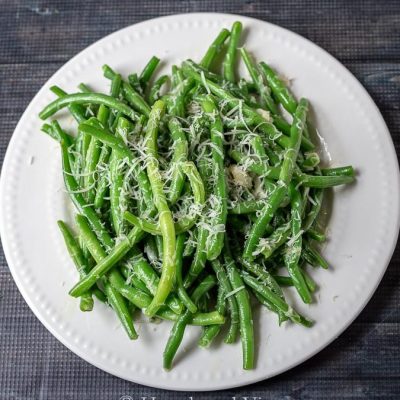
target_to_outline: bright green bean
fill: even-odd
[[[219,260],[212,260],[211,264],[214,271],[218,280],[220,286],[223,290],[225,294],[225,298],[228,304],[229,311],[230,315],[230,327],[228,332],[225,338],[225,343],[234,343],[236,340],[239,328],[239,313],[237,301],[235,296],[230,295],[233,291],[231,283],[224,269]]]
[[[65,244],[70,255],[76,267],[80,277],[84,277],[88,273],[89,267],[87,263],[80,247],[78,243],[77,243],[67,225],[62,221],[58,221],[57,223],[62,234],[64,239]],[[80,299],[80,307],[81,311],[91,311],[93,308],[93,301],[91,293],[87,292],[82,295]]]
[[[228,37],[229,37],[230,33],[227,29],[222,29],[211,45],[202,59],[200,65],[206,69],[209,69],[211,65],[220,51],[224,43]]]
[[[301,214],[302,204],[301,194],[292,182],[289,186],[289,194],[291,202],[291,235],[292,233],[291,243],[287,245],[287,248],[284,257],[285,264],[295,287],[297,291],[304,303],[308,304],[312,302],[312,298],[309,290],[299,266],[299,262],[302,249],[302,232],[301,228],[302,224]]]
[[[248,293],[243,281],[231,257],[225,256],[225,258],[227,274],[233,289],[235,291],[234,295],[238,304],[240,333],[242,345],[243,363],[243,369],[254,369],[254,334],[252,312]]]
[[[153,194],[154,203],[159,213],[159,224],[163,239],[163,264],[161,278],[155,295],[152,302],[146,311],[150,316],[155,314],[158,309],[164,302],[168,295],[171,291],[175,280],[175,230],[171,210],[170,212],[164,192],[164,186],[159,169],[157,157],[157,137],[159,125],[166,105],[160,100],[154,104],[150,114],[145,137],[145,150],[148,158],[146,167]]]
[[[128,106],[120,101],[115,99],[112,97],[104,94],[98,93],[77,93],[75,94],[69,94],[63,97],[57,99],[44,108],[39,114],[39,117],[43,120],[48,118],[63,108],[71,104],[86,104],[91,103],[101,105],[99,104],[103,104],[111,109],[121,112],[128,117],[134,120],[138,119],[138,114]]]
[[[224,77],[227,81],[234,82],[236,81],[235,74],[235,66],[236,56],[238,45],[240,38],[242,30],[242,24],[238,21],[233,23],[229,39],[227,51],[223,64],[223,73]]]
[[[213,193],[215,200],[212,205],[215,209],[215,216],[208,222],[213,226],[225,226],[227,215],[227,188],[224,165],[223,127],[222,121],[218,114],[218,109],[211,96],[202,101],[203,111],[208,114],[212,122],[210,126],[211,141],[213,145],[211,150],[213,163],[212,169],[216,177],[213,189]],[[219,231],[217,232],[210,232],[207,242],[207,259],[212,260],[217,258],[220,254],[223,247],[225,232]]]

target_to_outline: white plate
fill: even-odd
[[[361,311],[375,290],[388,264],[396,243],[399,225],[399,171],[394,148],[388,130],[376,106],[358,81],[336,60],[320,48],[298,35],[268,23],[243,17],[220,14],[186,14],[154,19],[121,30],[101,40],[79,54],[60,69],[37,94],[21,118],[10,143],[3,166],[1,184],[1,230],[4,249],[15,281],[28,304],[47,329],[71,350],[89,362],[108,372],[128,380],[155,387],[180,390],[214,390],[244,385],[270,377],[297,365],[319,351],[339,335]],[[296,95],[310,98],[316,120],[316,124],[327,144],[334,165],[354,164],[359,172],[357,184],[336,190],[329,231],[329,241],[323,253],[333,266],[329,271],[313,270],[313,276],[320,286],[316,303],[309,307],[303,306],[288,292],[293,304],[317,322],[312,329],[290,325],[279,328],[275,316],[263,311],[255,315],[257,347],[257,368],[251,372],[241,370],[241,344],[213,346],[209,351],[196,347],[199,328],[189,329],[172,371],[167,373],[162,368],[162,352],[170,330],[170,323],[138,325],[140,340],[130,343],[111,309],[97,303],[92,313],[79,312],[78,302],[66,293],[78,279],[56,227],[56,219],[70,219],[72,209],[63,190],[59,152],[56,144],[40,132],[41,122],[36,115],[53,97],[48,88],[55,83],[72,93],[79,82],[85,82],[100,90],[106,90],[108,84],[102,76],[101,67],[105,62],[124,74],[140,70],[153,53],[163,59],[164,69],[189,57],[198,60],[221,28],[230,26],[238,18],[245,25],[247,48],[260,59],[264,59],[286,76],[293,79],[292,88]]]

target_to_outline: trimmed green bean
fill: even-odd
[[[233,291],[231,283],[227,275],[225,270],[221,264],[219,260],[212,260],[211,264],[214,271],[218,280],[220,286],[225,294],[225,300],[227,301],[230,315],[230,327],[228,332],[225,338],[225,343],[234,343],[236,340],[239,328],[239,312],[236,297],[231,295]]]
[[[178,319],[175,323],[172,329],[167,343],[163,355],[163,364],[164,368],[168,370],[171,369],[173,360],[175,356],[179,346],[182,341],[184,333],[186,327],[193,317],[193,314],[187,309]],[[196,304],[204,294],[212,288],[217,282],[214,276],[208,275],[198,286],[194,291],[192,295],[192,301]]]
[[[181,124],[177,118],[171,118],[168,123],[169,130],[174,143],[174,151],[173,156],[171,162],[171,167],[172,171],[171,182],[168,191],[168,200],[171,205],[175,204],[182,192],[185,180],[184,173],[180,167],[180,163],[187,161],[188,155],[188,144],[185,133],[182,128]]]
[[[148,63],[145,66],[140,74],[139,79],[139,81],[143,91],[145,90],[148,84],[155,72],[160,62],[159,58],[155,56],[152,56]]]
[[[242,30],[242,24],[238,21],[233,23],[230,34],[227,51],[223,64],[223,73],[224,77],[227,81],[234,82],[236,81],[235,74],[235,66],[236,56],[238,45],[240,38]]]
[[[243,362],[243,369],[254,369],[254,334],[252,312],[248,293],[243,281],[232,259],[225,255],[226,268],[228,277],[232,286],[238,306],[239,314],[239,323],[242,346]]]
[[[155,295],[152,302],[146,311],[149,316],[154,315],[170,293],[174,284],[176,271],[175,264],[176,259],[175,254],[175,229],[171,211],[168,206],[164,192],[164,186],[159,169],[157,157],[157,135],[160,122],[165,109],[164,103],[159,100],[154,104],[150,114],[145,137],[145,150],[148,158],[146,167],[153,194],[154,203],[159,213],[159,223],[162,234],[163,242],[163,262],[161,278]]]
[[[177,291],[178,295],[182,302],[185,306],[191,313],[195,313],[197,311],[197,307],[195,303],[191,299],[183,285],[182,273],[183,261],[183,254],[186,237],[186,234],[179,234],[176,239],[176,275]]]
[[[292,236],[290,240],[290,244],[288,243],[284,258],[285,264],[295,287],[297,291],[304,303],[308,304],[312,302],[312,298],[309,290],[299,266],[299,262],[302,249],[302,232],[301,228],[302,222],[301,217],[302,201],[300,193],[292,182],[289,186],[289,194],[291,201],[291,232]]]
[[[250,55],[243,46],[240,51],[242,58],[253,81],[257,88],[257,90],[260,96],[264,106],[274,115],[278,114],[278,110],[274,101],[271,95],[270,88],[264,84],[262,75],[252,60]],[[278,118],[278,122],[283,120],[279,119]]]
[[[57,99],[48,105],[39,113],[39,117],[43,120],[48,118],[63,108],[68,106],[71,104],[86,104],[91,103],[100,105],[102,104],[110,108],[120,112],[134,120],[138,119],[137,113],[128,106],[120,101],[110,96],[104,94],[98,93],[78,93],[74,94],[69,94],[63,97]]]
[[[202,59],[200,65],[206,69],[209,69],[211,65],[220,51],[224,43],[228,37],[229,37],[230,33],[227,29],[222,29],[211,45]]]
[[[71,232],[66,224],[62,221],[58,221],[57,223],[61,232],[63,236],[66,247],[76,267],[80,277],[84,277],[88,273],[89,267],[86,261],[82,251],[79,245],[75,240]],[[80,299],[80,307],[81,311],[91,311],[93,308],[93,304],[92,293],[88,292],[82,295]]]

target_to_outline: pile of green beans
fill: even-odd
[[[310,103],[304,98],[296,99],[278,73],[265,62],[256,62],[241,41],[242,24],[236,21],[230,30],[223,29],[198,63],[188,60],[172,68],[171,75],[155,76],[160,60],[153,56],[141,72],[133,72],[125,79],[105,64],[103,72],[110,85],[109,94],[92,92],[84,83],[79,85],[80,92],[70,94],[55,86],[50,89],[58,97],[38,114],[43,121],[65,108],[77,122],[76,135],[65,131],[55,119],[43,125],[42,130],[60,144],[65,188],[77,211],[75,229],[58,220],[61,233],[79,275],[79,280],[70,290],[70,295],[80,299],[80,310],[90,312],[96,304],[93,297],[113,308],[130,339],[139,338],[134,326],[134,317],[139,309],[148,317],[170,320],[174,323],[164,351],[163,365],[166,370],[171,368],[188,325],[203,326],[198,346],[209,347],[217,335],[223,335],[226,344],[242,341],[243,369],[254,369],[256,360],[252,310],[255,302],[277,315],[279,324],[288,321],[310,328],[314,322],[299,314],[286,300],[283,288],[292,286],[304,303],[312,303],[317,287],[306,266],[329,268],[318,247],[327,238],[319,219],[325,191],[334,186],[352,183],[356,176],[352,166],[331,168],[321,165],[313,126],[309,116]],[[248,78],[238,77],[237,62],[242,59]]]

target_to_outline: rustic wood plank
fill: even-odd
[[[312,40],[343,61],[348,60],[368,61],[375,60],[400,61],[400,11],[396,0],[382,2],[368,1],[325,0],[313,2],[290,0],[285,2],[275,1],[228,0],[223,5],[213,0],[206,0],[201,2],[173,1],[133,2],[129,0],[121,0],[117,2],[100,2],[91,0],[51,1],[11,1],[3,1],[0,16],[0,36],[4,44],[0,49],[0,63],[36,62],[40,63],[66,61],[79,51],[100,38],[118,29],[143,20],[163,15],[186,12],[215,11],[241,14],[262,19],[290,29]]]

